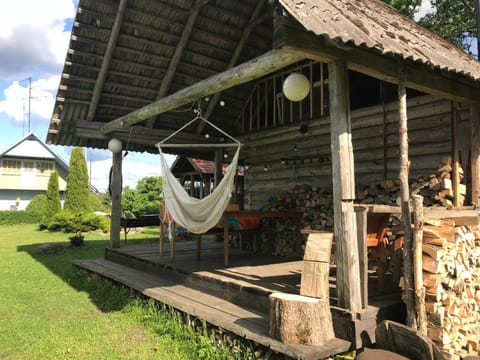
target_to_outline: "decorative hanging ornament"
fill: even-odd
[[[287,76],[283,83],[283,92],[287,99],[295,102],[303,100],[310,92],[310,85],[309,81],[306,76],[301,73],[295,72]]]
[[[108,149],[113,153],[117,153],[121,152],[122,148],[122,142],[119,140],[115,138],[113,138],[109,141],[108,145]]]

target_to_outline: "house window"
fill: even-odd
[[[16,160],[4,159],[2,161],[2,169],[3,173],[20,173],[21,171],[22,164],[20,160]]]
[[[36,173],[38,174],[49,175],[54,169],[54,164],[53,162],[41,161],[37,161],[36,164]]]
[[[34,171],[34,161],[23,161],[23,172],[26,173],[33,173]]]

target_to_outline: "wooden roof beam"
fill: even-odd
[[[227,69],[231,68],[236,64],[249,37],[253,28],[257,25],[257,21],[265,4],[266,0],[263,0],[258,2],[256,7],[251,17],[248,25],[244,29],[228,65],[227,64]],[[213,95],[206,110],[204,115],[206,119],[209,119],[215,108],[219,100],[221,93],[220,92]],[[205,126],[205,122],[200,122],[197,127],[197,133],[201,132]]]
[[[102,90],[106,77],[119,35],[125,12],[127,6],[128,0],[121,0],[119,4],[114,23],[112,29],[111,33],[102,63],[93,92],[91,102],[90,102],[87,114],[87,120],[93,120],[96,112],[97,108],[101,95]]]
[[[274,48],[278,48],[305,58],[328,63],[336,59],[345,60],[349,69],[365,74],[378,79],[398,85],[400,81],[399,76],[399,64],[404,62],[405,86],[430,94],[461,103],[477,103],[480,96],[480,83],[459,74],[455,74],[430,68],[425,65],[416,63],[396,57],[389,57],[377,54],[373,51],[338,43],[334,40],[319,36],[307,31],[286,17],[279,16],[275,19],[276,25],[274,43]]]
[[[166,96],[169,90],[184,50],[190,37],[192,31],[194,27],[195,22],[199,14],[201,9],[209,0],[197,0],[193,8],[190,13],[180,39],[175,50],[160,86],[156,99],[156,101]],[[147,127],[153,128],[155,120],[155,116],[147,120]]]
[[[196,100],[256,79],[299,61],[304,58],[298,54],[293,54],[280,50],[270,50],[270,51],[256,58],[201,81],[189,87],[183,89],[132,112],[107,123],[100,128],[101,133],[105,134],[134,125],[151,117],[179,107],[192,102]]]

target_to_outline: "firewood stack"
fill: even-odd
[[[480,320],[480,232],[479,227],[455,226],[451,220],[436,220],[424,225],[423,248],[423,278],[426,291],[426,307],[428,322],[428,336],[434,340],[447,359],[460,359],[468,355],[478,355],[480,337],[478,325]]]
[[[303,212],[303,217],[299,227],[302,229],[332,231],[333,227],[333,202],[331,192],[321,188],[313,187],[306,185],[297,185],[281,196],[269,199],[268,210],[279,210],[298,209]],[[292,219],[267,219],[262,220],[259,247],[261,252],[280,256],[293,255],[295,252],[294,246],[295,242],[296,228],[297,224]]]
[[[412,195],[418,194],[424,196],[424,206],[440,206],[449,207],[453,206],[453,196],[454,196],[452,184],[452,168],[450,159],[446,159],[442,162],[441,166],[435,173],[428,176],[419,176],[410,181],[409,187]],[[389,179],[373,183],[363,188],[358,191],[357,197],[362,204],[381,204],[394,206],[399,205],[400,197],[399,198],[400,184],[399,179]],[[465,185],[460,184],[459,192],[461,197],[460,204],[463,204],[466,189]],[[459,168],[460,181],[463,180],[463,170]]]

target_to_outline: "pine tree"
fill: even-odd
[[[69,165],[69,173],[66,186],[64,206],[64,210],[70,211],[76,213],[80,213],[89,211],[89,192],[90,194],[88,173],[86,160],[81,147],[77,147],[72,150]]]
[[[44,213],[44,221],[50,219],[57,213],[61,210],[61,203],[59,189],[58,173],[56,170],[50,174],[47,191],[46,200],[46,205]]]

